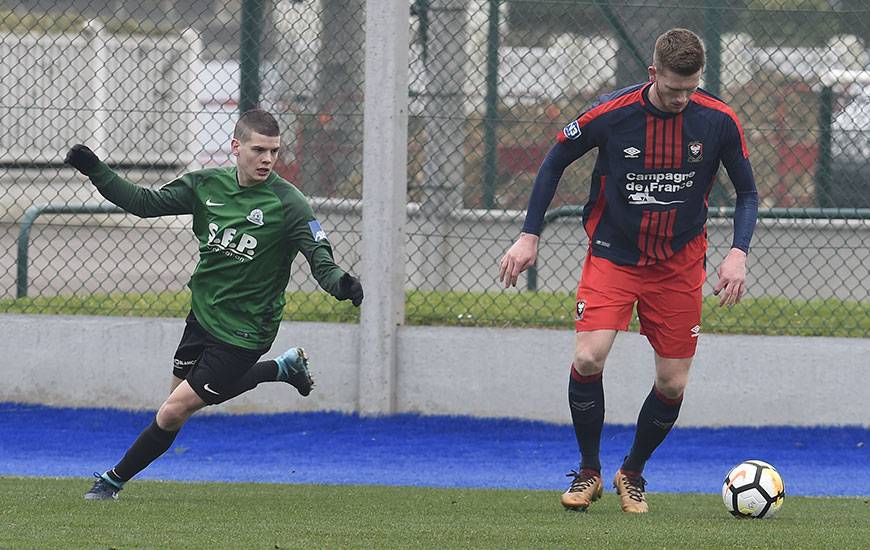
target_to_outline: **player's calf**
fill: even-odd
[[[314,381],[310,375],[308,368],[308,359],[305,351],[301,348],[290,348],[274,360],[278,364],[277,380],[289,383],[295,387],[301,396],[305,396],[309,395],[314,385]]]
[[[601,480],[600,473],[594,470],[584,468],[578,472],[573,470],[565,476],[573,478],[569,487],[561,496],[560,500],[562,505],[568,510],[581,511],[585,511],[591,503],[599,499],[603,493],[603,485]]]

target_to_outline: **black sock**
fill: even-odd
[[[654,385],[639,413],[634,441],[631,449],[622,466],[623,470],[631,472],[641,473],[647,461],[655,450],[665,438],[678,418],[683,395],[675,399],[668,399]]]
[[[122,483],[127,481],[145,468],[152,462],[168,450],[179,431],[167,431],[160,428],[155,420],[141,433],[127,451],[119,463],[111,470],[107,474],[112,480]]]
[[[581,469],[590,469],[600,472],[600,442],[604,419],[604,395],[602,377],[602,373],[589,376],[581,376],[572,365],[570,379],[568,387],[568,399],[577,442],[581,453]]]
[[[265,382],[273,382],[277,380],[277,374],[278,368],[277,364],[273,359],[256,363],[241,377],[231,384],[222,388],[222,396],[228,400],[254,388],[260,383]]]

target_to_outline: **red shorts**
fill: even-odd
[[[700,329],[702,298],[702,288],[706,275],[705,271],[706,239],[701,234],[667,260],[646,266],[622,266],[587,253],[577,293],[575,312],[575,327],[577,332],[611,329],[624,331],[628,329],[635,302],[641,328],[640,333],[645,335],[658,355],[665,358],[688,358],[694,356]]]

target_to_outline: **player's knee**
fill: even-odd
[[[180,403],[167,400],[161,406],[158,411],[156,420],[159,427],[164,430],[171,431],[175,431],[181,428],[193,411],[189,411]]]
[[[580,375],[587,376],[597,374],[603,370],[604,362],[605,357],[585,349],[576,349],[574,355],[574,368]]]
[[[687,384],[687,377],[677,376],[673,376],[669,377],[657,377],[655,385],[659,392],[669,399],[679,399],[683,394]]]

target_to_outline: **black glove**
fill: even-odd
[[[346,272],[339,281],[339,300],[351,300],[353,305],[359,307],[363,299],[363,289],[359,279]]]
[[[83,174],[87,176],[91,175],[99,165],[100,161],[93,151],[86,146],[81,144],[76,144],[71,147],[64,160],[65,163],[70,165]]]

